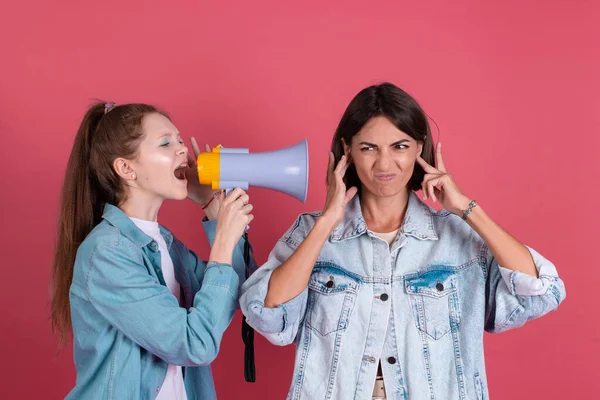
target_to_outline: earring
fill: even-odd
[[[134,180],[136,178],[136,174],[134,173],[132,173],[131,176]]]

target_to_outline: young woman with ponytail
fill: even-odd
[[[236,189],[226,198],[199,185],[192,157],[168,115],[152,106],[143,104],[119,104],[99,102],[87,111],[79,128],[68,163],[62,193],[57,243],[52,273],[51,296],[52,322],[62,344],[72,331],[77,379],[68,399],[216,399],[209,363],[217,356],[221,339],[235,312],[239,286],[244,279],[243,244],[241,237],[252,217],[248,194]],[[156,220],[163,201],[169,199],[182,200],[187,197],[204,207],[206,214],[203,224],[212,247],[208,263],[201,260]],[[195,154],[199,152],[197,144],[192,140]]]

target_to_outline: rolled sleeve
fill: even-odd
[[[538,278],[518,271],[514,271],[498,265],[502,277],[509,290],[512,295],[527,296],[539,296],[547,294],[553,287],[558,277],[558,273],[554,265],[543,257],[533,249],[527,247],[534,261],[538,274]]]
[[[294,298],[274,308],[266,308],[264,304],[272,272],[293,253],[294,249],[283,241],[279,241],[270,255],[267,263],[260,267],[242,286],[240,300],[241,309],[249,325],[255,329],[272,343],[278,345],[286,345],[293,342],[305,315],[308,295],[308,288]]]
[[[485,329],[489,332],[501,332],[522,326],[528,321],[538,318],[557,309],[566,296],[564,283],[559,277],[554,265],[534,250],[528,247],[538,272],[538,278],[521,272],[508,269],[499,265],[487,247],[484,244],[484,251],[487,260],[486,265],[488,286],[486,308],[486,322]]]

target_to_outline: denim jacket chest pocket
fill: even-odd
[[[443,270],[432,270],[413,276],[405,278],[405,287],[406,293],[410,295],[414,315],[417,327],[420,331],[426,334],[433,339],[437,340],[441,338],[449,332],[454,323],[457,327],[460,323],[460,318],[458,296],[458,280],[455,272]]]
[[[307,326],[323,336],[327,336],[334,332],[343,331],[347,328],[350,317],[355,304],[359,286],[359,279],[349,275],[342,269],[332,264],[317,263],[309,279],[308,290]]]

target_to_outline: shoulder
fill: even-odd
[[[142,259],[141,249],[139,248],[116,227],[105,221],[104,220],[91,231],[78,248],[76,258],[76,266],[91,266],[98,258],[119,260],[123,261],[130,258],[134,262]]]
[[[303,213],[298,216],[294,222],[285,233],[280,240],[294,248],[297,248],[314,226],[318,218],[322,213],[322,211],[315,211],[313,212]]]

